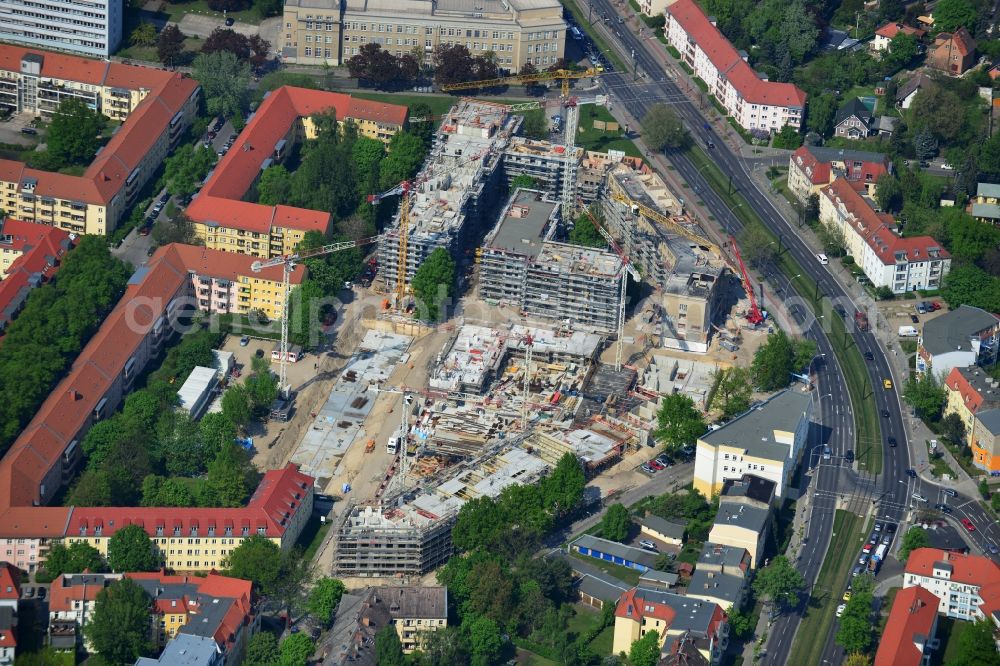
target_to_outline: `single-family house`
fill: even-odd
[[[863,139],[871,135],[874,122],[874,115],[871,108],[856,97],[849,100],[841,106],[836,115],[834,123],[834,136],[852,139]]]
[[[994,224],[1000,224],[1000,184],[988,183],[977,183],[977,192],[971,207],[971,213],[977,220]]]
[[[891,41],[899,34],[906,34],[914,36],[919,41],[926,34],[924,30],[896,22],[888,22],[877,29],[869,47],[871,52],[876,53],[889,52]]]
[[[903,109],[908,109],[911,105],[918,92],[932,82],[932,78],[923,72],[919,72],[897,88],[895,99],[896,106]]]
[[[975,56],[976,42],[964,26],[951,33],[941,32],[935,38],[934,43],[927,56],[927,65],[932,68],[946,73],[953,76],[959,76],[965,73],[975,62]]]

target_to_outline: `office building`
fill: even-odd
[[[805,445],[811,419],[813,395],[788,388],[725,424],[698,438],[694,474],[694,487],[708,497],[719,493],[727,480],[741,478],[748,473],[775,482],[775,497],[785,497],[788,491],[787,485],[791,479]]]
[[[333,113],[340,124],[350,120],[357,126],[361,135],[387,142],[406,125],[407,109],[403,106],[355,99],[344,94],[284,86],[268,93],[231,148],[215,167],[202,188],[185,211],[193,222],[195,234],[208,248],[266,258],[291,254],[310,230],[328,235],[332,229],[330,213],[282,205],[264,205],[245,200],[254,198],[256,185],[265,169],[282,163],[297,143],[317,137],[317,130],[311,116],[323,113]]]
[[[286,63],[322,65],[343,65],[366,44],[377,44],[392,55],[414,54],[426,64],[430,64],[433,51],[439,45],[465,45],[474,57],[490,53],[495,54],[497,65],[503,70],[517,72],[527,63],[533,64],[540,70],[557,63],[564,55],[566,31],[562,7],[557,0],[485,0],[472,4],[451,0],[352,0],[344,3],[331,0],[288,0],[284,6],[281,33],[275,45]]]
[[[937,613],[953,619],[968,621],[985,620],[992,622],[995,613],[1000,612],[1000,566],[988,557],[949,552],[932,548],[921,548],[911,552],[906,564],[903,583],[904,589],[920,586],[933,594],[939,601]]]
[[[665,8],[666,24],[664,31],[668,43],[680,52],[681,57],[700,79],[707,84],[708,93],[714,96],[726,111],[745,131],[779,132],[786,125],[799,129],[803,117],[806,101],[806,93],[791,83],[772,82],[751,68],[743,54],[739,53],[693,0],[678,0]]]
[[[65,51],[97,58],[108,58],[119,48],[122,38],[125,0],[96,0],[85,4],[68,0],[55,0],[44,3],[35,3],[22,0],[0,0],[0,40],[58,51]]]

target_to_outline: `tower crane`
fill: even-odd
[[[663,226],[667,229],[716,254],[725,262],[732,272],[738,276],[750,301],[750,309],[746,316],[747,321],[754,326],[761,324],[765,318],[756,300],[754,289],[739,251],[737,241],[730,233],[727,244],[733,251],[732,257],[719,246],[675,221],[675,220],[644,204],[631,198],[614,178],[609,178],[611,198],[631,208],[634,214],[640,214],[644,217]]]
[[[628,257],[607,230],[597,220],[589,208],[583,207],[585,214],[622,262],[620,296],[618,305],[617,332],[615,367],[616,373],[621,370],[623,354],[623,348],[625,313],[627,293],[627,282],[629,275],[637,282],[641,282],[641,277],[630,261]]]
[[[386,494],[391,495],[390,491],[403,490],[405,486],[405,478],[409,470],[409,458],[408,454],[409,444],[409,419],[411,415],[415,391],[404,387],[400,388],[390,387],[384,388],[372,385],[368,389],[379,393],[390,393],[402,395],[403,399],[401,421],[397,437],[397,452],[400,458],[398,473],[394,475]]]
[[[288,343],[288,331],[290,283],[290,276],[296,265],[305,259],[321,256],[345,250],[365,246],[377,242],[381,236],[375,236],[354,241],[336,242],[319,247],[265,260],[254,261],[251,265],[251,270],[256,273],[268,268],[281,265],[283,270],[282,285],[282,293],[283,299],[282,306],[281,335],[279,347],[280,355],[279,388],[282,397],[287,400],[290,394],[290,387],[287,383]]]
[[[597,76],[602,74],[595,69],[591,68],[581,71],[575,71],[563,69],[525,74],[513,75],[491,79],[453,83],[440,86],[440,90],[447,92],[485,88],[521,83],[533,83],[557,80],[561,82],[561,92],[564,99],[569,97],[569,82],[574,79],[579,79]]]

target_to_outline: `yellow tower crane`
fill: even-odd
[[[563,69],[527,74],[514,75],[492,79],[447,84],[440,86],[441,91],[449,92],[482,88],[487,88],[520,83],[536,83],[556,80],[561,82],[561,93],[564,98],[569,98],[569,84],[571,80],[597,76],[602,73],[593,68],[581,71],[575,71]]]

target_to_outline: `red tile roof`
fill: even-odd
[[[637,587],[633,587],[621,596],[616,607],[615,617],[627,618],[640,623],[647,617],[664,621],[666,629],[670,626],[676,616],[676,611],[668,605],[642,599],[642,591]],[[647,607],[653,609],[647,611]]]
[[[21,572],[11,564],[7,562],[0,562],[0,600],[11,601],[17,601],[20,597],[20,582]]]
[[[674,19],[704,52],[719,72],[721,76],[729,80],[740,96],[748,103],[787,107],[805,107],[806,93],[794,85],[789,83],[763,81],[743,59],[735,49],[693,0],[678,0],[673,4],[668,6],[665,11]]]
[[[194,246],[178,244],[172,244],[159,249],[156,253],[173,253],[188,271],[192,271],[198,275],[235,281],[241,276],[251,276],[255,278],[281,282],[283,278],[283,269],[279,266],[266,267],[257,273],[253,272],[252,265],[257,259],[251,256]],[[305,271],[297,270],[291,273],[289,280],[291,284],[296,285],[301,283],[304,277]]]
[[[829,185],[821,189],[821,193],[833,202],[844,206],[853,218],[851,226],[865,241],[884,265],[896,265],[897,254],[907,261],[927,261],[934,252],[941,259],[949,258],[950,254],[931,236],[920,236],[901,238],[889,227],[895,224],[894,219],[889,215],[876,212],[850,184],[845,178],[838,178]]]
[[[924,30],[911,27],[900,23],[888,22],[876,30],[875,34],[891,40],[898,34],[901,33],[912,35],[919,39],[925,34]]]
[[[13,317],[13,310],[18,309],[30,290],[35,286],[33,281],[36,276],[45,282],[55,274],[59,266],[59,259],[71,248],[70,234],[60,229],[46,225],[25,222],[9,218],[0,222],[0,248],[8,248],[22,253],[8,268],[0,284],[0,328]],[[4,242],[8,237],[10,242]]]
[[[822,159],[808,146],[803,145],[793,153],[793,158],[796,164],[807,176],[813,185],[824,185],[830,183],[834,160]],[[845,176],[849,182],[864,184],[870,182],[876,182],[881,175],[887,173],[888,157],[882,162],[867,160],[861,160],[861,168],[853,168],[853,160],[846,154],[844,160],[851,162],[851,168],[847,170]]]
[[[935,49],[943,49],[954,48],[964,57],[974,52],[976,47],[976,43],[966,28],[962,27],[953,33],[939,33],[935,38]]]
[[[99,593],[118,578],[118,576],[101,574],[66,574],[59,577],[51,584],[49,592],[49,606],[50,612],[67,612],[74,611],[73,601],[95,601]]]
[[[80,82],[97,86],[103,85],[108,73],[109,61],[86,58],[15,45],[3,44],[0,48],[0,70],[20,72],[22,59],[28,54],[42,58],[41,76]],[[147,69],[134,66],[121,65],[121,67],[131,67],[138,70]]]
[[[999,395],[984,396],[982,391],[971,383],[964,373],[962,368],[954,367],[946,377],[945,384],[948,390],[959,392],[963,403],[968,410],[974,414],[982,408],[987,401],[992,409],[1000,399]],[[979,369],[968,368],[964,372],[975,372]],[[983,390],[989,390],[989,386],[983,386]],[[974,379],[977,383],[980,379]]]
[[[268,233],[272,226],[308,231],[328,231],[331,219],[328,213],[285,206],[268,206],[241,201],[259,175],[266,160],[273,158],[278,141],[292,138],[295,120],[329,110],[333,111],[338,119],[366,120],[402,127],[406,120],[408,107],[356,99],[344,94],[284,86],[271,92],[256,111],[229,151],[214,169],[213,174],[186,211],[189,217],[197,222],[215,223],[226,228],[236,228],[259,233]]]
[[[895,597],[874,661],[874,666],[918,666],[922,663],[923,653],[915,643],[915,638],[923,643],[932,638],[931,632],[935,624],[939,602],[939,598],[923,587],[917,586],[900,590]]]
[[[988,618],[993,611],[1000,610],[1000,565],[987,557],[952,552],[931,548],[922,548],[911,552],[907,561],[905,573],[933,578],[933,570],[937,564],[945,564],[951,567],[950,580],[959,583],[979,586],[980,590],[979,595],[984,599],[980,609]]]

